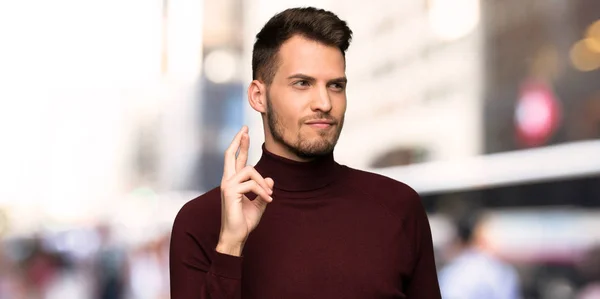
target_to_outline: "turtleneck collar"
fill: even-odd
[[[301,162],[288,159],[274,154],[268,151],[263,142],[262,149],[262,155],[255,167],[263,177],[270,177],[275,181],[274,188],[285,191],[310,191],[322,188],[330,184],[335,180],[339,173],[340,165],[335,162],[333,152],[327,155],[308,162]]]

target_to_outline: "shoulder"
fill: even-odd
[[[173,230],[183,230],[187,231],[192,230],[207,230],[211,231],[220,226],[220,217],[221,207],[220,188],[217,187],[185,203],[176,215],[173,226]]]
[[[347,169],[347,184],[356,191],[360,192],[373,199],[379,201],[384,205],[400,216],[404,216],[408,212],[420,211],[423,209],[420,196],[412,187],[405,183],[382,175],[367,171],[355,169],[345,166]]]
[[[412,188],[405,183],[391,178],[386,176],[371,172],[357,169],[346,166],[344,166],[348,171],[348,176],[350,180],[359,181],[363,181],[372,185],[378,185],[382,187],[397,189],[410,193],[416,193]]]
[[[411,187],[406,183],[372,172],[347,167],[347,180],[350,185],[360,189],[365,193],[374,196],[396,200],[409,204],[420,200],[419,194]]]

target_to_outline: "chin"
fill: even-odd
[[[327,138],[320,137],[316,137],[309,141],[305,140],[299,142],[298,150],[306,155],[315,156],[321,156],[326,155],[332,152],[336,144],[336,142]]]

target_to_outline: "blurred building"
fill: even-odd
[[[44,222],[57,224],[83,222],[107,209],[118,200],[118,196],[138,183],[136,164],[131,162],[131,158],[136,156],[136,144],[140,135],[144,134],[142,143],[152,139],[152,135],[140,133],[140,127],[149,128],[161,102],[159,98],[161,69],[161,3],[157,1],[104,1],[89,3],[66,1],[40,2],[33,11],[27,3],[17,2],[3,4],[0,10],[0,27],[3,45],[0,61],[0,123],[3,146],[0,162],[3,166],[0,176],[5,183],[0,190],[1,205],[8,205],[10,229],[38,229]],[[181,51],[172,51],[173,55],[183,59]]]
[[[242,8],[239,0],[215,1],[189,0],[162,0],[164,42],[162,62],[162,69],[167,90],[164,95],[176,95],[172,98],[164,98],[161,108],[151,123],[141,127],[142,133],[138,143],[138,177],[147,178],[146,183],[161,191],[174,190],[188,190],[198,192],[204,192],[218,185],[221,178],[224,152],[235,133],[243,124],[243,105],[245,101],[244,89],[240,79],[240,66],[242,26],[241,15]]]
[[[155,0],[150,1],[98,1],[82,3],[70,1],[55,1],[41,4],[35,12],[21,2],[8,3],[0,8],[0,34],[6,43],[0,56],[0,124],[4,147],[0,162],[3,166],[0,176],[6,183],[0,189],[0,207],[6,215],[10,231],[30,231],[44,227],[87,222],[110,214],[122,204],[126,195],[141,188],[161,191],[184,188],[190,174],[191,162],[198,156],[201,131],[198,125],[198,85],[201,70],[203,31],[203,0]]]
[[[337,0],[301,2],[297,1],[283,1],[266,5],[266,1],[248,0],[246,19],[246,64],[250,65],[251,51],[256,33],[272,15],[288,7],[312,5],[331,10],[347,21],[354,34],[353,42],[347,54],[348,106],[346,121],[336,152],[337,159],[343,163],[362,168],[402,165],[430,160],[443,160],[476,155],[482,151],[481,120],[482,67],[483,59],[480,49],[482,45],[478,0],[445,1],[345,1]],[[251,136],[255,158],[260,152],[259,147],[262,140],[262,126],[258,114],[249,108],[248,112],[251,128],[256,128]],[[249,78],[251,73],[249,69],[245,72]]]
[[[600,3],[596,1],[577,0],[573,1],[548,1],[538,0],[526,2],[512,0],[508,1],[482,1],[482,18],[484,22],[485,82],[484,108],[485,154],[599,138],[600,134],[600,46]]]
[[[127,192],[141,188],[149,188],[158,192],[169,190],[188,190],[187,182],[194,172],[190,162],[195,160],[201,150],[200,139],[203,133],[196,122],[202,113],[197,109],[199,100],[198,87],[202,69],[204,14],[204,1],[192,0],[155,0],[151,2],[143,2],[139,7],[148,6],[158,7],[159,15],[153,20],[158,24],[147,33],[158,37],[159,54],[151,62],[153,67],[158,70],[159,76],[144,87],[144,94],[137,95],[139,103],[132,115],[137,116],[134,133],[131,139],[132,147],[128,165],[132,171],[128,173],[130,180]],[[156,99],[149,102],[150,96]]]
[[[198,82],[198,100],[196,108],[199,113],[195,126],[203,133],[199,136],[199,143],[200,153],[193,164],[193,174],[188,178],[187,189],[206,191],[219,185],[222,177],[224,152],[237,132],[244,123],[244,106],[246,102],[245,88],[242,82],[241,58],[242,48],[242,9],[241,0],[227,0],[225,1],[205,1],[203,20],[203,66],[201,76]]]

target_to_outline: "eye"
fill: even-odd
[[[332,83],[330,86],[333,90],[338,91],[343,91],[345,89],[345,85],[342,83]]]
[[[310,85],[308,81],[304,80],[301,80],[294,82],[293,85],[299,87],[308,87]]]

